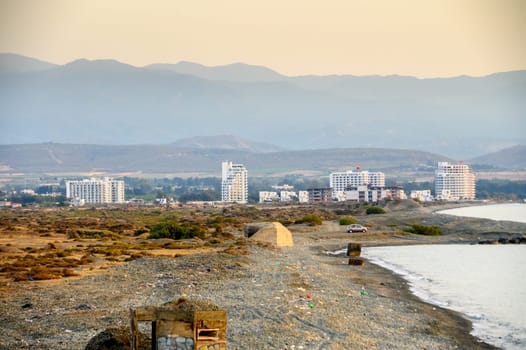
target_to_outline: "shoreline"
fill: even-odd
[[[414,299],[415,301],[424,305],[421,310],[430,318],[436,318],[442,325],[447,324],[448,326],[448,334],[457,339],[465,346],[460,348],[472,348],[474,340],[477,344],[478,348],[483,349],[500,349],[498,346],[491,344],[484,340],[472,334],[473,330],[473,322],[464,314],[446,307],[421,298],[411,291],[410,284],[402,275],[388,268],[374,262],[367,258],[363,258],[379,269],[385,270],[385,273],[392,274],[393,278],[400,279],[405,286],[406,292],[405,298],[410,299]],[[440,309],[440,313],[436,311]]]
[[[482,339],[472,334],[473,328],[473,323],[467,316],[462,313],[434,303],[422,299],[413,293],[410,288],[410,282],[405,279],[402,275],[390,269],[372,261],[368,257],[359,257],[367,262],[363,267],[357,269],[358,279],[363,281],[379,295],[392,298],[398,298],[404,301],[414,303],[418,312],[423,314],[427,319],[434,320],[430,324],[438,328],[432,330],[438,332],[443,335],[454,339],[459,343],[457,348],[464,349],[502,349],[499,347],[489,343]],[[372,244],[365,241],[361,248],[374,247],[389,247],[413,245],[428,245],[441,244],[454,245],[458,244],[465,245],[470,245],[474,243],[470,242],[459,242],[455,241],[435,242],[432,239],[426,242],[417,242],[411,241],[406,244],[389,240],[379,244],[375,242]],[[341,248],[342,254],[328,255],[347,259],[346,252],[346,248]],[[387,292],[385,288],[391,288]]]
[[[441,328],[444,333],[460,342],[460,349],[501,349],[498,347],[488,343],[481,339],[471,334],[473,330],[473,323],[462,313],[422,300],[411,291],[408,282],[400,275],[393,271],[369,261],[369,259],[365,259],[377,269],[383,270],[385,274],[391,274],[393,279],[399,279],[404,286],[403,299],[412,300],[418,305],[419,304],[418,310],[429,318],[437,321],[436,326]]]
[[[103,274],[53,282],[22,282],[18,295],[0,301],[7,312],[0,317],[5,332],[0,337],[0,349],[83,349],[90,339],[98,333],[112,326],[128,326],[128,307],[160,304],[182,296],[210,301],[228,311],[228,350],[241,350],[249,348],[266,349],[429,349],[498,349],[470,335],[472,324],[459,313],[424,302],[412,294],[405,280],[389,270],[369,262],[360,267],[347,265],[348,257],[325,255],[328,247],[343,246],[349,239],[319,239],[315,233],[294,233],[295,247],[277,249],[252,243],[247,244],[250,255],[201,254],[177,257],[144,257],[128,264],[114,265]]]

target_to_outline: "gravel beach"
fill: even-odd
[[[326,253],[346,247],[351,238],[333,224],[312,230],[307,227],[293,228],[294,248],[274,248],[248,240],[245,247],[250,254],[229,254],[221,252],[183,256],[153,257],[147,256],[125,264],[116,264],[98,273],[59,280],[12,282],[2,288],[0,300],[0,349],[84,349],[91,338],[109,327],[129,325],[129,307],[161,304],[182,297],[209,301],[228,311],[228,349],[495,349],[469,335],[471,324],[457,313],[423,303],[409,293],[407,285],[402,279],[388,271],[369,263],[364,266],[349,266],[346,255],[335,256]],[[396,237],[386,238],[368,234],[352,236],[356,241],[371,245],[408,243]]]

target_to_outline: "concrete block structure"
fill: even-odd
[[[226,350],[227,346],[226,336],[227,312],[210,303],[201,301],[193,301],[182,298],[174,302],[170,302],[159,306],[149,306],[130,309],[130,317],[131,339],[130,350],[139,350],[139,322],[152,322],[152,350]]]

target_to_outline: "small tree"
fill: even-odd
[[[350,216],[345,216],[341,218],[340,217],[339,224],[341,225],[345,225],[356,224],[357,222],[357,221],[354,217]]]

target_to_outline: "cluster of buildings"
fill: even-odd
[[[278,186],[272,186],[273,191],[259,191],[259,203],[278,202],[293,202],[306,203],[309,201],[308,192],[306,191],[294,191],[294,187],[290,185],[285,184]]]
[[[396,199],[405,199],[406,197],[402,187],[396,186],[387,187],[385,184],[385,174],[381,172],[374,172],[364,171],[358,166],[356,171],[334,172],[329,175],[329,187],[325,188],[315,188],[307,190],[308,196],[308,202],[351,201],[374,202],[387,198]]]
[[[357,171],[335,172],[330,174],[330,187],[333,191],[332,198],[337,201],[359,201],[376,202],[382,199],[388,198],[395,199],[406,199],[403,188],[395,186],[386,187],[385,182],[385,174],[382,172],[376,172],[362,171],[358,165]]]
[[[309,203],[339,201],[377,202],[383,199],[406,199],[407,197],[402,187],[398,186],[386,186],[385,174],[381,172],[370,172],[362,169],[358,166],[355,171],[334,172],[329,175],[329,187],[323,188],[312,188],[305,191],[295,191],[291,185],[272,186],[272,191],[259,191],[259,203],[276,202],[290,202]],[[439,162],[435,175],[435,197],[430,190],[411,191],[410,197],[421,201],[442,200],[475,200],[475,176],[468,165],[460,163]],[[125,186],[124,181],[106,177],[99,180],[95,178],[71,181],[66,181],[66,196],[73,205],[94,204],[114,204],[125,203]],[[230,161],[223,161],[222,165],[221,202],[238,203],[244,204],[248,202],[248,172],[244,164],[235,164]]]
[[[297,199],[299,203],[306,202],[353,201],[366,202],[377,202],[383,199],[399,200],[408,198],[401,186],[386,186],[384,172],[370,172],[362,169],[358,166],[355,171],[334,172],[329,175],[329,188],[314,188],[299,192],[281,191],[259,192],[259,202],[287,202]],[[410,197],[419,201],[448,200],[475,200],[475,176],[468,165],[460,163],[439,162],[435,175],[435,196],[432,195],[431,190],[421,190],[411,191]]]

